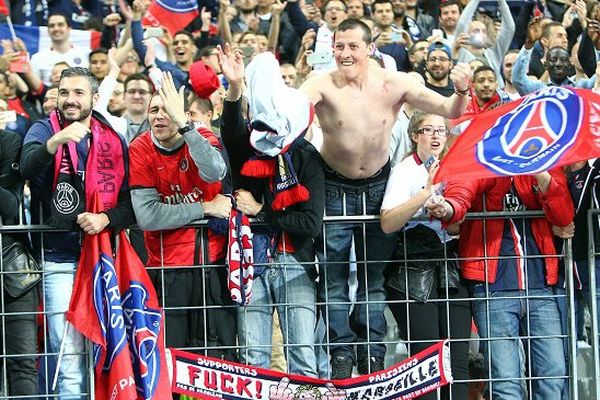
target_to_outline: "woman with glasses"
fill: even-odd
[[[455,258],[455,242],[438,220],[429,221],[425,209],[427,203],[435,200],[435,195],[441,192],[440,184],[434,185],[433,180],[439,166],[439,159],[447,151],[448,127],[447,120],[440,116],[416,111],[410,121],[407,130],[413,145],[406,158],[392,169],[387,185],[381,209],[381,224],[383,232],[390,233],[402,230],[404,234],[399,237],[394,258],[397,262],[390,264],[386,278],[389,306],[398,325],[402,339],[409,341],[409,353],[413,356],[441,339],[450,338],[451,364],[453,377],[458,380],[468,380],[468,340],[470,336],[471,313],[468,302],[459,300],[468,297],[467,289],[462,285],[456,261],[448,259]],[[466,399],[468,390],[466,383],[451,385],[452,399]],[[442,399],[450,398],[449,390],[445,387],[442,391]],[[424,399],[437,399],[436,392],[423,396]]]

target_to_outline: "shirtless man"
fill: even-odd
[[[467,65],[457,65],[449,75],[458,92],[449,97],[444,97],[428,89],[404,73],[368,67],[368,59],[374,47],[368,26],[357,20],[350,19],[341,23],[334,34],[334,53],[338,69],[330,73],[316,76],[306,81],[301,88],[311,99],[322,126],[324,141],[321,151],[325,163],[326,189],[326,214],[330,216],[349,215],[378,215],[390,170],[389,157],[391,130],[403,102],[410,102],[415,108],[453,118],[460,116],[467,105],[467,93],[472,73]],[[384,369],[385,345],[380,343],[386,333],[386,324],[383,312],[385,299],[383,271],[391,258],[395,241],[394,237],[383,233],[379,224],[366,224],[363,231],[363,223],[327,224],[324,239],[319,241],[321,248],[320,260],[324,262],[320,282],[320,300],[328,303],[324,316],[329,330],[332,379],[350,378],[353,365],[358,361],[358,372],[364,374]],[[349,267],[348,263],[353,234],[358,262],[358,283],[357,300],[351,320],[349,315],[350,305],[348,290]],[[356,357],[353,350],[354,343],[358,343]],[[342,203],[345,194],[345,209]]]

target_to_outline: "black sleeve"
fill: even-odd
[[[19,211],[19,207],[22,195],[23,185],[23,180],[19,172],[18,163],[21,150],[22,139],[17,133],[10,131],[0,130],[0,213],[3,223],[10,223],[18,217]]]
[[[51,164],[55,156],[47,152],[46,143],[30,142],[23,145],[20,164],[21,173],[25,179],[34,179],[48,168]]]
[[[591,78],[595,74],[596,64],[596,56],[595,47],[593,42],[586,30],[582,36],[579,49],[577,55],[582,68],[587,76]]]
[[[530,3],[527,3],[521,6],[516,16],[514,16],[515,28],[515,32],[512,44],[514,48],[520,49],[523,45],[527,37],[527,28],[535,5],[534,1]]]
[[[252,156],[253,152],[248,144],[249,138],[249,134],[247,129],[242,111],[242,99],[232,102],[225,100],[223,106],[223,111],[221,117],[220,130],[222,139],[228,153],[231,170],[232,179],[234,187],[238,187],[238,183],[240,180],[240,173],[242,164]]]
[[[109,218],[110,222],[108,227],[118,231],[119,230],[125,229],[135,224],[136,222],[130,195],[129,189],[121,189],[116,207],[115,207],[104,212]]]
[[[579,36],[583,31],[581,24],[579,21],[579,19],[575,19],[572,24],[568,29],[566,29],[568,37],[568,49],[572,49],[572,48],[577,41],[577,40]]]
[[[100,46],[104,48],[109,49],[112,47],[115,42],[115,27],[112,27],[104,25],[102,30],[100,42]]]
[[[300,183],[307,188],[310,194],[310,200],[299,204],[283,211],[273,211],[269,205],[265,205],[261,211],[265,212],[265,222],[278,227],[293,235],[299,235],[311,237],[315,237],[319,235],[321,231],[325,202],[325,194],[324,185],[325,179],[322,159],[320,155],[312,145],[305,143],[302,148],[295,151],[302,151],[301,165],[296,165],[298,173],[298,178]]]
[[[201,31],[201,32],[200,36],[196,39],[195,40],[196,47],[200,50],[205,47],[209,45],[209,35],[208,31]]]

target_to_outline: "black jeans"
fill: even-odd
[[[232,361],[238,361],[237,349],[233,348],[237,345],[237,309],[231,300],[227,285],[227,272],[224,266],[207,265],[199,267],[192,267],[149,271],[149,275],[154,283],[161,304],[165,309],[165,334],[167,346],[179,348],[193,347],[202,349],[193,351],[217,358],[222,358]]]
[[[3,298],[3,311],[7,314],[20,313],[16,315],[6,315],[3,321],[0,317],[0,328],[5,333],[6,347],[1,355],[6,357],[6,371],[8,375],[8,393],[12,396],[35,396],[38,392],[37,372],[36,367],[37,339],[36,313],[38,305],[38,288],[34,288],[19,298],[15,299],[5,294]],[[0,368],[4,367],[3,360],[0,360]],[[18,355],[29,355],[23,357]]]
[[[453,340],[459,339],[460,341],[450,343],[452,376],[456,380],[469,380],[468,360],[469,344],[472,317],[470,305],[467,300],[452,301],[452,299],[467,299],[468,291],[462,284],[457,292],[449,294],[450,304],[448,311],[447,302],[436,300],[447,296],[434,289],[427,303],[413,302],[408,304],[396,302],[389,305],[400,331],[400,335],[403,340],[420,341],[419,343],[410,344],[409,351],[410,355],[414,355],[439,341],[440,339],[449,338]],[[468,383],[451,384],[452,399],[467,399],[468,393]],[[388,287],[388,299],[393,301],[406,300],[405,294]],[[425,400],[434,400],[438,398],[435,391],[419,398]],[[448,386],[441,389],[442,399],[450,399]],[[448,318],[450,326],[448,330]]]

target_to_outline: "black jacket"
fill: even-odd
[[[312,276],[316,278],[316,270],[314,266],[315,254],[315,239],[321,232],[325,201],[323,160],[317,150],[304,138],[292,153],[292,162],[300,183],[307,188],[310,193],[310,201],[297,204],[282,211],[274,211],[271,207],[273,200],[273,194],[269,187],[269,183],[267,179],[248,178],[240,175],[241,168],[244,162],[255,154],[249,142],[249,132],[242,111],[241,100],[234,102],[225,101],[221,121],[221,132],[222,138],[229,155],[234,188],[242,188],[248,190],[259,201],[263,199],[264,206],[262,210],[265,214],[265,222],[270,225],[287,233],[290,237],[295,250],[294,256],[300,263],[312,263],[303,265]]]

